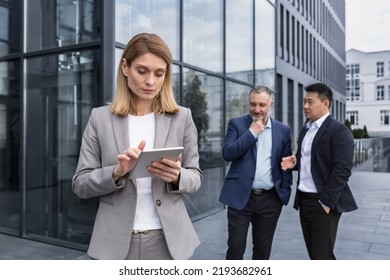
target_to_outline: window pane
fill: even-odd
[[[384,75],[384,62],[377,62],[377,77],[383,77]]]
[[[203,172],[203,177],[202,186],[199,191],[188,196],[190,200],[186,200],[187,209],[192,217],[222,206],[218,201],[220,191],[223,181],[223,170],[222,149],[223,133],[222,129],[223,125],[223,113],[222,109],[223,95],[223,83],[221,79],[207,75],[203,73],[186,69],[184,74],[183,83],[183,105],[191,109],[193,118],[198,131],[198,140],[200,159],[200,166]]]
[[[147,0],[143,1],[135,0],[116,0],[115,33],[116,41],[126,45],[133,35],[143,32],[154,33],[160,36],[168,45],[175,60],[179,60],[180,56],[179,39],[179,0],[163,0],[155,1]]]
[[[255,29],[256,34],[255,49],[256,84],[268,86],[271,90],[275,91],[275,7],[266,1],[255,1],[256,16]]]
[[[77,164],[82,135],[90,114],[91,109],[99,104],[100,96],[100,80],[99,64],[100,53],[98,50],[70,52],[36,58],[27,60],[26,95],[26,172],[26,234],[33,234],[76,242],[82,244],[88,244],[96,211],[96,199],[82,200],[72,193],[71,183]]]
[[[21,25],[22,21],[21,18],[21,14],[20,1],[12,1],[6,4],[0,1],[0,56],[1,56],[20,51],[20,43]]]
[[[20,107],[20,71],[18,61],[13,62],[0,62],[0,227],[11,231],[17,233],[19,228],[20,216],[19,209],[20,211],[20,195],[19,172],[20,168],[19,161],[20,149]]]
[[[60,0],[56,1],[44,0],[30,0],[25,2],[27,3],[27,51],[39,50],[47,48],[58,47],[88,42],[95,40],[100,38],[101,22],[100,8],[101,4],[101,0]]]
[[[235,0],[228,0],[226,3],[226,74],[231,77],[251,83],[253,83],[253,6],[253,0],[247,0],[237,1]]]
[[[179,67],[176,65],[172,65],[172,81],[173,93],[177,104],[180,104],[180,67]]]
[[[223,69],[223,0],[205,0],[201,1],[197,0],[187,0],[183,2],[183,21],[184,19],[183,28],[184,32],[183,37],[183,62],[191,64],[215,72],[222,73]]]
[[[249,92],[251,89],[251,87],[246,86],[232,82],[226,82],[226,102],[225,106],[226,110],[226,116],[225,123],[226,128],[230,119],[242,116],[249,113]]]

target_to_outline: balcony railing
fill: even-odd
[[[367,139],[355,139],[354,164],[354,169],[360,171],[383,172],[390,172],[390,138],[371,138]]]

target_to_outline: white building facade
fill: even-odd
[[[370,52],[363,52],[355,49],[347,50],[346,57],[347,68],[346,73],[346,117],[351,123],[351,128],[354,129],[366,127],[370,137],[390,137],[390,50],[386,51]]]

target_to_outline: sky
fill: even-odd
[[[345,0],[346,12],[346,50],[355,49],[365,52],[369,52],[390,50],[390,0]]]

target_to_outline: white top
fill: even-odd
[[[162,227],[156,208],[152,193],[152,177],[148,177],[146,178],[142,178],[136,179],[137,201],[134,224],[133,227],[134,230],[142,230],[161,229]],[[155,113],[151,113],[143,116],[137,116],[129,115],[128,119],[129,127],[129,142],[131,148],[137,148],[142,139],[146,141],[145,149],[153,149],[154,145],[155,131]]]
[[[300,181],[298,187],[299,190],[303,192],[317,193],[317,189],[314,182],[311,172],[311,156],[312,144],[313,140],[319,129],[325,120],[329,116],[329,112],[315,122],[309,121],[306,125],[307,131],[302,142],[301,150],[300,175]]]

